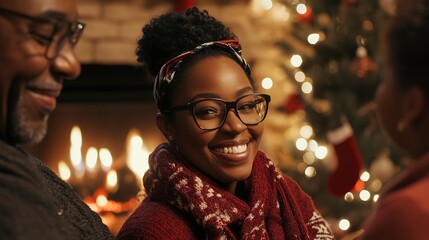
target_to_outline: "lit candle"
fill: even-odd
[[[99,151],[99,155],[102,169],[106,172],[110,170],[111,166],[112,166],[113,160],[112,156],[110,152],[107,148],[101,148]]]
[[[82,136],[80,128],[78,126],[74,126],[71,131],[70,140],[71,140],[70,155],[71,162],[74,168],[76,177],[79,178],[83,177],[85,169],[84,168],[82,160],[81,145],[82,147]]]

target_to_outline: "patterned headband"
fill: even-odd
[[[159,110],[162,110],[162,102],[164,98],[169,84],[173,81],[175,74],[183,60],[188,56],[193,55],[197,53],[203,49],[210,47],[215,47],[221,49],[226,50],[230,52],[234,55],[248,75],[250,75],[250,68],[246,61],[241,54],[241,49],[240,45],[238,41],[233,39],[228,40],[224,40],[208,42],[202,44],[198,46],[192,50],[185,52],[171,59],[164,64],[161,68],[158,75],[156,77],[154,83],[153,93],[155,101]]]

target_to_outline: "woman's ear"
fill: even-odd
[[[164,137],[170,141],[174,140],[175,138],[175,133],[172,122],[171,121],[164,113],[158,113],[156,119],[157,126],[162,133],[163,133]]]
[[[405,102],[404,107],[404,114],[401,122],[406,125],[410,127],[411,126],[420,126],[425,119],[428,115],[428,102],[426,99],[425,94],[421,88],[415,87],[411,87],[407,92],[403,100]]]

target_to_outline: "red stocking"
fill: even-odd
[[[351,126],[347,123],[344,123],[342,126],[332,131],[328,132],[327,137],[328,139],[334,147],[338,162],[338,167],[331,175],[328,182],[329,189],[331,193],[337,196],[344,196],[344,194],[352,190],[354,186],[359,179],[360,174],[362,167],[362,161],[360,153],[357,147]]]
[[[188,9],[194,7],[195,4],[193,0],[175,0],[175,6],[173,11],[176,12],[184,12]]]

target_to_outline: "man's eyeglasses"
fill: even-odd
[[[250,126],[258,124],[264,120],[268,111],[268,106],[271,99],[269,95],[265,94],[249,94],[229,102],[219,98],[208,98],[199,100],[183,105],[172,107],[162,112],[167,113],[171,113],[184,110],[188,110],[191,112],[195,122],[200,129],[205,130],[214,130],[219,128],[225,123],[229,110],[234,108],[234,112],[243,124]]]
[[[61,48],[62,48],[67,40],[73,47],[77,43],[85,27],[85,24],[80,22],[71,22],[32,16],[6,9],[0,7],[0,15],[9,15],[15,17],[21,18],[30,21],[28,32],[39,44],[45,47],[43,55],[44,54],[47,59],[51,60],[57,57]]]

